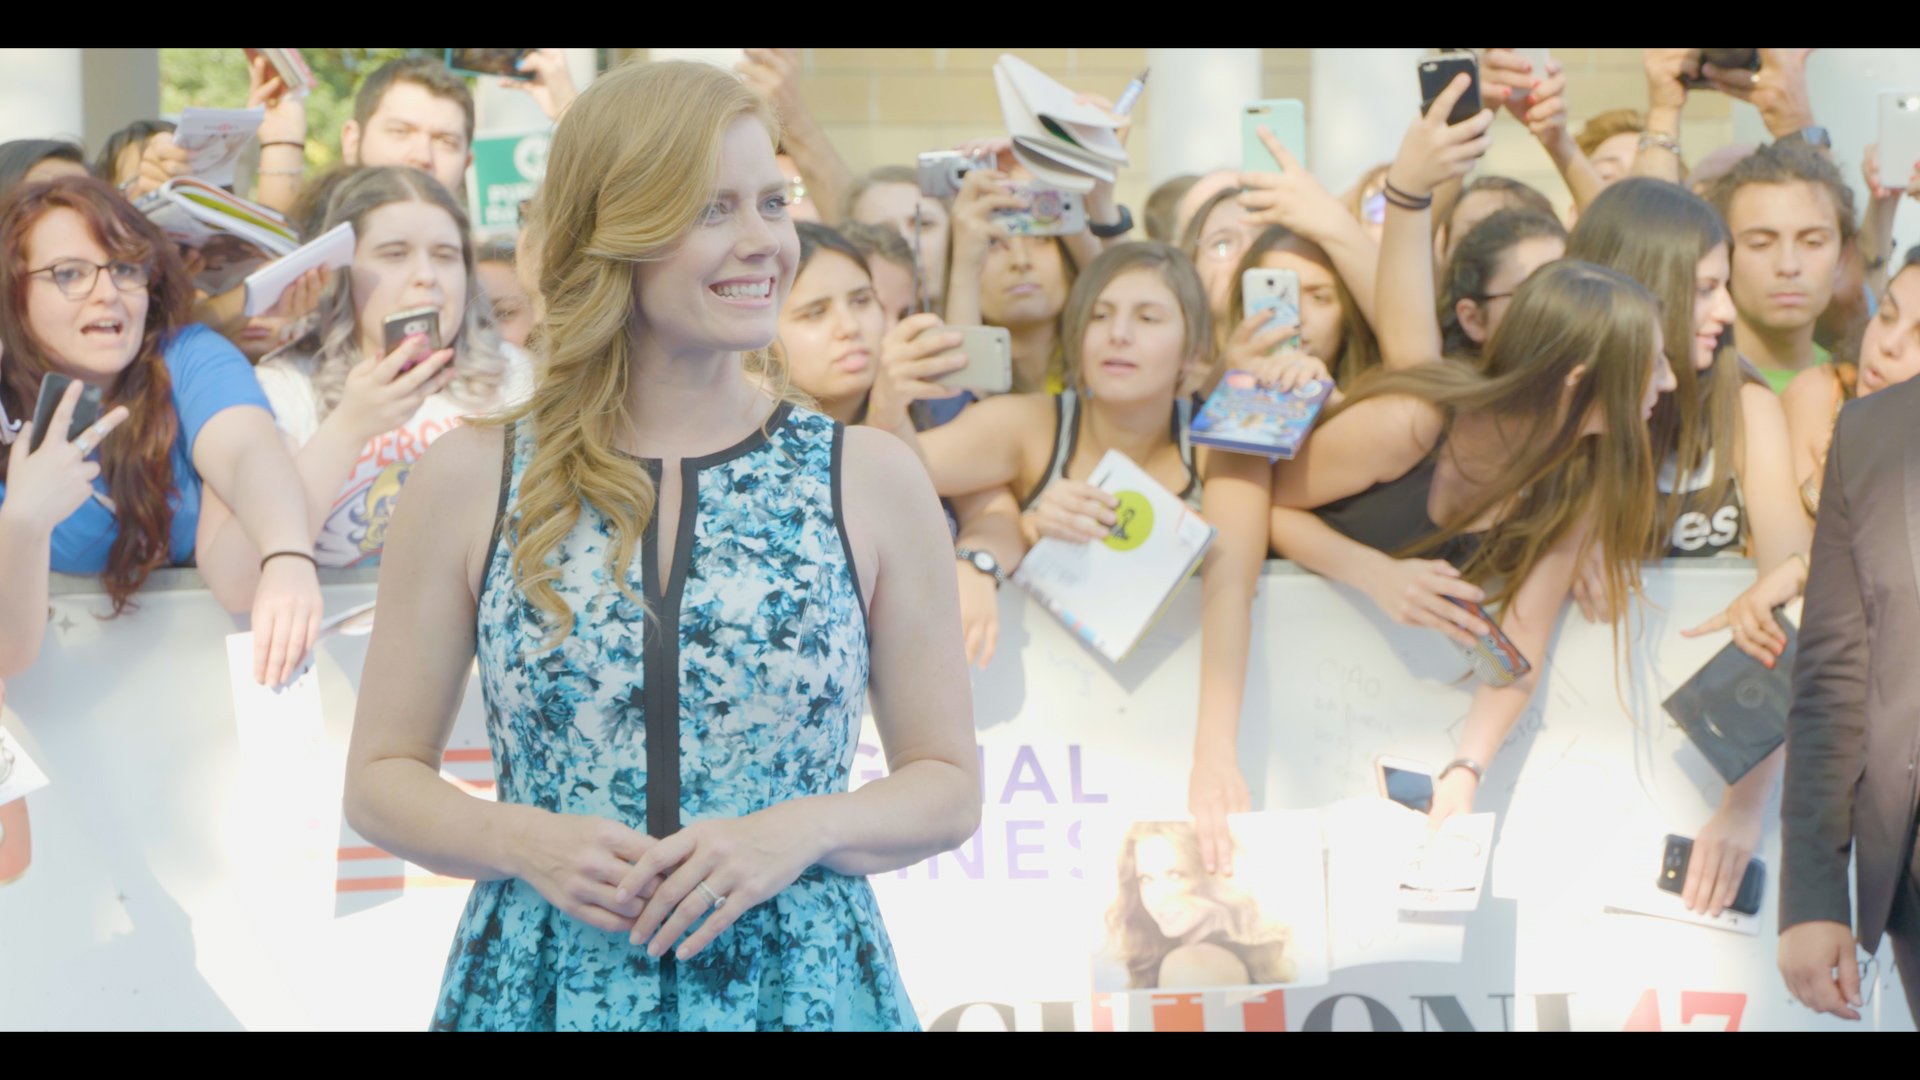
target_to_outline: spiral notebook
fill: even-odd
[[[1033,546],[1014,574],[1013,579],[1093,649],[1113,662],[1123,661],[1162,613],[1174,593],[1199,565],[1217,531],[1125,455],[1110,449],[1092,471],[1087,482],[1118,497],[1117,522],[1108,537],[1098,542],[1069,542],[1045,537]]]

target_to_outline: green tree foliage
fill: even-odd
[[[339,161],[339,130],[352,115],[354,92],[363,77],[391,59],[434,50],[305,48],[300,51],[315,74],[316,85],[306,101],[308,117],[307,164],[310,172],[323,170]],[[240,108],[246,104],[249,80],[244,50],[230,48],[164,48],[160,50],[161,111],[175,117],[185,106]]]

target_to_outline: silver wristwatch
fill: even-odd
[[[993,555],[989,551],[963,548],[957,548],[955,552],[957,558],[966,562],[977,570],[993,579],[997,588],[1005,582],[1006,575]]]

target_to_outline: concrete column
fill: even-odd
[[[160,68],[158,49],[82,49],[83,125],[89,155],[97,154],[110,135],[136,120],[157,118],[159,114]],[[243,63],[239,50],[235,50],[234,63]]]
[[[0,49],[0,141],[28,138],[66,138],[81,142],[86,134],[83,106],[83,50],[78,48],[44,48],[36,49]]]
[[[1417,115],[1420,101],[1417,61],[1427,50],[1414,48],[1312,49],[1310,81],[1311,93],[1308,123],[1309,168],[1328,190],[1339,195],[1373,166],[1391,160],[1397,152],[1407,124]]]
[[[1149,49],[1151,72],[1147,93],[1150,100],[1146,117],[1149,182],[1152,187],[1171,177],[1186,173],[1202,173],[1221,168],[1237,168],[1241,160],[1240,133],[1241,105],[1261,97],[1261,51],[1257,49],[1168,49]]]
[[[1828,128],[1833,142],[1833,160],[1854,192],[1856,209],[1864,207],[1868,194],[1859,168],[1867,145],[1878,141],[1878,95],[1882,90],[1905,89],[1920,90],[1920,50],[1909,48],[1877,49],[1821,49],[1808,58],[1809,95],[1816,122]],[[1765,143],[1772,138],[1754,107],[1735,100],[1732,107],[1734,140]],[[1920,239],[1920,208],[1904,201],[1895,224],[1895,258]],[[1689,148],[1689,158],[1696,158],[1712,147]]]

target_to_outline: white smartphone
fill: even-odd
[[[1009,331],[1002,326],[948,327],[962,336],[962,348],[968,359],[964,368],[933,380],[943,386],[971,390],[979,394],[987,393],[996,394],[1009,392],[1012,388],[1011,348]]]
[[[1264,325],[1264,329],[1289,325],[1298,326],[1300,318],[1300,285],[1297,273],[1289,270],[1256,267],[1244,271],[1241,284],[1244,317],[1251,318],[1266,310],[1275,310],[1275,315]],[[1299,348],[1299,338],[1297,334],[1279,348]]]
[[[1431,810],[1434,785],[1433,771],[1429,766],[1412,760],[1383,755],[1376,759],[1376,777],[1380,793],[1383,797],[1421,813],[1427,813]]]
[[[1879,98],[1878,154],[1881,187],[1898,191],[1906,188],[1920,159],[1920,90],[1881,91]]]
[[[1042,184],[1030,183],[1020,187],[1016,193],[1028,196],[1030,203],[1026,209],[995,211],[993,217],[1014,235],[1035,236],[1059,236],[1074,235],[1086,231],[1088,221],[1084,204],[1080,196]]]

